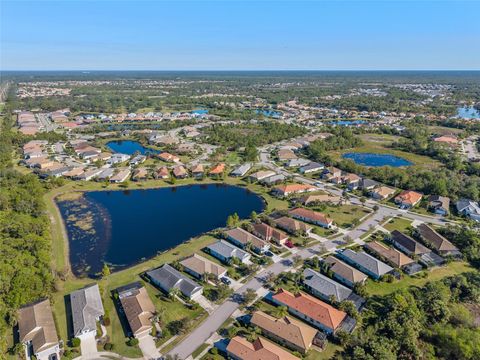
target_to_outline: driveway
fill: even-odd
[[[194,298],[194,300],[204,309],[210,314],[211,313],[215,310],[216,306],[214,305],[207,299],[202,295],[200,295]]]
[[[157,359],[161,357],[160,353],[159,352],[156,347],[155,342],[152,336],[150,335],[146,335],[138,339],[139,341],[139,347],[141,350],[144,357],[144,359]]]
[[[95,333],[91,332],[80,337],[81,341],[80,345],[82,357],[82,359],[89,359],[97,357],[98,352],[96,344]]]

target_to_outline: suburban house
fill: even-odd
[[[329,265],[329,269],[333,274],[333,278],[346,285],[352,288],[358,283],[363,284],[367,280],[368,276],[355,268],[347,264],[341,260],[330,255],[323,261]]]
[[[307,267],[303,272],[303,282],[308,291],[313,295],[323,300],[328,301],[332,298],[337,302],[341,302],[348,299],[353,293],[352,290],[336,282],[328,277],[313,270]]]
[[[275,304],[281,306],[286,306],[291,314],[303,320],[328,334],[333,334],[340,328],[343,321],[347,318],[347,314],[314,297],[302,292],[295,295],[284,289],[280,289],[277,293],[271,296],[271,301]]]
[[[445,256],[461,257],[462,255],[456,246],[455,246],[448,240],[428,225],[423,223],[419,225],[416,229],[416,233],[424,243],[428,245],[439,253],[440,255]]]
[[[89,169],[79,175],[78,176],[77,178],[78,180],[89,181],[93,179],[103,172],[103,169]]]
[[[226,231],[225,234],[226,239],[231,242],[235,245],[243,249],[250,245],[252,250],[259,254],[263,254],[265,252],[269,250],[270,246],[267,242],[246,231],[242,229],[237,227],[238,228],[231,229]]]
[[[154,316],[156,311],[154,305],[149,297],[145,287],[144,287],[138,282],[117,289],[118,297],[121,304],[132,334],[135,338],[139,338],[149,334],[152,329],[152,319]]]
[[[373,180],[366,178],[362,178],[362,179],[359,186],[362,190],[372,190],[381,184]]]
[[[252,174],[248,178],[254,182],[255,182],[259,181],[274,175],[277,174],[273,171],[267,170],[263,170]]]
[[[397,230],[394,230],[391,234],[392,238],[392,242],[395,247],[409,255],[414,256],[418,256],[420,262],[427,266],[438,266],[442,265],[445,261],[442,257],[432,252],[432,251],[413,239]]]
[[[174,167],[172,171],[174,176],[179,179],[183,179],[188,177],[188,173],[184,166],[182,165],[178,165]]]
[[[436,195],[431,195],[428,199],[428,209],[439,215],[443,215],[444,216],[448,215],[449,211],[450,203],[450,199],[447,197]]]
[[[285,216],[274,220],[276,226],[292,234],[295,234],[299,232],[303,232],[308,234],[312,229],[312,226],[309,225],[303,222]]]
[[[288,348],[294,351],[298,351],[302,354],[306,354],[311,347],[318,330],[306,324],[291,317],[287,316],[278,319],[267,314],[261,311],[254,312],[250,321],[250,324],[256,326],[261,329],[263,335]]]
[[[138,167],[140,168],[135,169],[132,176],[132,180],[136,181],[145,180],[148,178],[148,172],[147,168],[143,167]]]
[[[348,175],[343,176],[343,183],[345,183],[346,184],[348,189],[351,190],[355,190],[360,187],[361,181],[361,177],[355,174],[351,173],[347,174]]]
[[[301,198],[300,197],[300,202],[304,205],[306,205],[318,203],[328,203],[337,204],[341,201],[341,197],[337,196],[333,196],[329,194],[321,194],[319,195],[308,195]]]
[[[301,167],[300,166],[299,172],[303,174],[313,173],[321,171],[323,168],[324,170],[324,165],[320,163],[314,162],[310,162],[310,163]]]
[[[467,199],[460,199],[456,204],[457,212],[462,215],[469,217],[473,220],[480,222],[480,207],[478,204],[471,200]]]
[[[226,348],[226,352],[229,359],[238,360],[299,360],[299,358],[293,355],[279,346],[271,342],[260,336],[251,343],[243,337],[236,336],[230,340]]]
[[[169,169],[165,166],[164,166],[157,168],[154,172],[154,178],[157,179],[166,179],[170,178],[170,173]]]
[[[232,260],[232,258],[236,258],[243,263],[248,263],[250,259],[251,255],[247,252],[223,240],[220,240],[206,247],[205,251],[225,263],[230,263]]]
[[[422,198],[422,194],[419,193],[411,190],[405,190],[395,197],[394,202],[402,208],[406,208],[405,209],[414,207],[416,205],[420,202]]]
[[[285,161],[298,158],[297,157],[297,156],[292,150],[286,149],[280,149],[277,154],[279,160],[281,161]]]
[[[212,175],[217,176],[223,174],[224,170],[225,171],[226,166],[224,163],[220,163],[216,165],[209,171],[209,175],[212,176]]]
[[[115,164],[124,162],[131,158],[130,157],[130,156],[126,154],[119,153],[115,153],[105,162],[109,165],[113,165]]]
[[[202,294],[204,288],[198,284],[175,269],[168,264],[164,264],[162,267],[152,270],[145,272],[152,282],[166,293],[168,293],[174,288],[178,289],[184,296],[190,299],[194,299]]]
[[[224,267],[213,262],[197,254],[194,254],[180,261],[180,263],[186,272],[199,279],[203,280],[206,275],[213,275],[217,279],[223,277],[228,272]]]
[[[253,234],[264,240],[268,242],[273,242],[278,245],[282,245],[289,239],[288,235],[280,230],[276,229],[273,227],[264,223],[254,223],[253,226]]]
[[[104,314],[104,310],[98,286],[97,284],[93,284],[82,289],[75,291],[70,294],[70,299],[72,314],[73,333],[75,337],[81,338],[87,335],[92,335],[95,337],[97,334],[97,323]]]
[[[196,164],[198,165],[194,165],[191,169],[192,176],[197,179],[201,179],[204,175],[205,173],[204,166],[201,164]]]
[[[285,185],[281,185],[276,187],[272,189],[272,193],[273,193],[278,196],[288,196],[292,194],[295,194],[309,192],[318,190],[318,188],[314,186],[306,184],[287,184]]]
[[[285,175],[281,174],[277,174],[262,180],[259,182],[261,183],[268,186],[272,186],[278,184],[282,182],[286,179]]]
[[[243,164],[235,168],[230,174],[231,176],[238,177],[242,177],[246,175],[250,169],[251,169],[252,165],[248,163],[244,164]]]
[[[309,164],[311,161],[307,159],[301,158],[297,158],[299,159],[292,159],[286,162],[285,165],[286,166],[291,168],[294,167],[302,167]]]
[[[137,155],[130,160],[129,163],[130,166],[136,166],[146,161],[146,156],[144,155],[138,154],[140,155]]]
[[[324,169],[321,176],[323,180],[324,179],[331,182],[337,183],[341,183],[342,171],[339,169],[334,167],[331,167]]]
[[[30,359],[33,354],[38,360],[51,360],[60,359],[59,355],[60,347],[54,320],[49,300],[45,299],[23,307],[18,310],[18,319],[19,341],[24,345],[26,358]]]
[[[115,183],[120,183],[126,181],[129,177],[131,173],[130,169],[126,168],[124,169],[120,169],[117,174],[116,174],[110,178],[110,182]]]
[[[396,268],[401,268],[404,266],[414,263],[414,260],[407,256],[401,252],[393,248],[387,246],[377,241],[371,241],[366,244],[365,247],[369,251]]]
[[[296,208],[289,211],[289,215],[294,218],[300,220],[315,224],[325,228],[331,228],[333,225],[333,220],[324,214],[313,210],[302,208]]]
[[[392,188],[385,186],[381,186],[377,188],[376,188],[371,191],[370,192],[370,196],[375,199],[378,200],[383,200],[388,198],[394,194],[396,190]]]
[[[105,168],[107,169],[103,169],[101,173],[97,176],[96,180],[99,181],[104,181],[108,180],[113,176],[115,171],[114,168]]]
[[[177,156],[167,152],[163,152],[157,155],[157,157],[161,160],[167,162],[171,162],[175,163],[180,161],[180,158]]]
[[[345,249],[336,253],[342,259],[348,263],[354,266],[364,273],[377,280],[381,278],[384,275],[391,272],[393,268],[381,261],[376,259],[364,252],[355,252],[349,249]]]

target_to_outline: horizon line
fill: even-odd
[[[125,71],[152,72],[289,72],[287,71],[294,72],[340,72],[338,71],[347,72],[365,72],[388,71],[396,72],[411,71],[439,71],[444,72],[449,71],[476,72],[480,72],[480,68],[476,69],[0,69],[0,72],[36,72],[59,71],[79,72],[116,71],[124,72]]]

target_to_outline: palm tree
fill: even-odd
[[[253,327],[249,327],[246,336],[247,340],[251,342],[255,341],[261,333],[261,329],[255,326]]]
[[[285,306],[279,306],[278,308],[277,306],[275,313],[278,318],[283,318],[288,315],[288,308]]]
[[[180,292],[180,290],[179,289],[174,287],[175,288],[170,289],[169,293],[168,295],[171,300],[173,300],[177,297],[179,296]]]

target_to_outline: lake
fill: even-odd
[[[345,126],[352,126],[365,124],[368,122],[364,120],[340,120],[338,121],[332,121],[328,123],[332,125]]]
[[[270,110],[257,109],[256,112],[257,114],[261,114],[267,117],[276,118],[280,118],[282,115],[282,113],[278,111]]]
[[[341,156],[346,159],[352,159],[355,163],[366,166],[371,166],[375,167],[386,166],[399,167],[412,165],[412,163],[405,159],[394,155],[387,154],[365,153],[346,153]]]
[[[205,109],[198,109],[191,111],[191,114],[198,115],[205,115],[209,113],[209,110]]]
[[[121,140],[117,141],[112,141],[107,143],[106,146],[111,150],[116,153],[121,153],[131,155],[135,153],[139,153],[143,155],[150,154],[159,154],[161,151],[143,146],[142,144],[136,141],[128,140]]]
[[[463,118],[466,119],[473,119],[477,118],[480,119],[480,111],[475,108],[472,106],[470,107],[461,107],[457,108],[457,117]]]
[[[221,184],[204,184],[141,190],[109,191],[84,192],[78,199],[58,200],[57,204],[66,226],[69,239],[70,259],[72,270],[75,275],[93,275],[101,271],[104,262],[110,265],[114,271],[123,269],[150,258],[161,252],[174,247],[192,238],[219,227],[225,226],[227,217],[236,212],[240,218],[248,218],[252,211],[262,212],[265,204],[261,197],[244,188]]]

